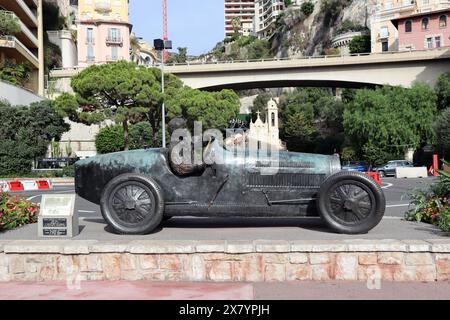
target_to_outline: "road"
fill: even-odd
[[[280,240],[328,240],[354,238],[356,236],[339,235],[331,232],[325,227],[320,219],[314,218],[195,218],[188,217],[177,218],[164,222],[156,232],[145,236],[120,236],[112,233],[101,216],[99,206],[77,197],[76,210],[80,217],[81,233],[76,239],[116,240],[121,241],[150,239],[167,240],[253,240],[257,239]],[[393,178],[385,178],[383,186],[387,201],[387,210],[384,218],[379,226],[366,235],[360,235],[355,238],[376,239],[432,239],[446,236],[434,226],[403,221],[402,219],[409,205],[408,192],[418,188],[425,189],[435,180],[431,178],[421,179],[398,180]],[[30,225],[15,231],[5,233],[0,236],[0,240],[15,239],[32,240],[37,239],[37,225]],[[21,192],[21,196],[34,202],[39,203],[43,194],[69,194],[74,192],[73,187],[57,187],[53,190],[47,191]]]

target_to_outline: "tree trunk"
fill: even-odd
[[[127,119],[123,121],[124,137],[124,151],[128,151],[129,149],[129,130],[128,119]]]

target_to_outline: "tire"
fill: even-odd
[[[365,174],[354,172],[340,172],[327,178],[321,186],[317,201],[317,205],[321,217],[330,228],[337,233],[348,234],[363,234],[367,233],[378,225],[381,221],[384,215],[386,208],[386,202],[384,194],[379,185],[371,178]]]
[[[164,200],[160,186],[151,178],[136,174],[123,174],[110,181],[105,188],[102,193],[100,204],[102,215],[107,222],[114,230],[117,234],[138,235],[144,235],[150,233],[160,225],[163,218],[164,210]]]
[[[382,178],[386,177],[386,175],[385,171],[379,171],[380,177]]]

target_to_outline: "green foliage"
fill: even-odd
[[[60,15],[60,12],[59,7],[55,4],[51,2],[45,1],[44,0],[42,5],[43,9],[43,26],[45,31],[49,31],[60,30],[64,29],[65,25],[65,19],[64,17]]]
[[[216,59],[221,60],[252,60],[268,58],[272,57],[271,52],[271,45],[269,41],[256,38],[252,36],[246,36],[236,35],[231,38],[224,39],[224,42],[218,43],[214,49],[213,48],[212,54]],[[225,44],[229,46],[226,51]]]
[[[177,54],[171,54],[171,55],[168,60],[167,63],[186,63],[187,59],[187,52],[188,48],[186,47],[179,47],[177,48],[178,52]]]
[[[300,9],[303,14],[307,17],[308,17],[314,12],[314,8],[315,6],[313,2],[309,1],[302,3],[301,7]]]
[[[436,85],[436,91],[438,99],[438,108],[439,110],[443,110],[447,108],[450,108],[450,73],[445,73],[440,76]]]
[[[159,142],[157,145],[153,145],[153,132],[151,127],[148,122],[140,122],[135,124],[130,127],[130,149],[134,150],[135,149],[142,149],[146,147],[159,147]]]
[[[52,69],[61,67],[62,65],[62,56],[61,49],[59,46],[52,43],[48,41],[46,41],[44,51],[45,69],[45,73],[49,73]]]
[[[122,151],[124,147],[124,140],[123,127],[120,125],[113,125],[102,128],[96,136],[95,141],[96,149],[99,154],[104,154]]]
[[[435,128],[437,139],[437,141],[441,147],[445,150],[446,154],[450,151],[450,107],[446,109],[445,109],[438,118],[435,124]]]
[[[266,92],[259,94],[255,99],[253,103],[253,105],[251,109],[252,114],[252,118],[256,120],[256,116],[257,112],[260,112],[261,116],[261,118],[264,122],[265,118],[265,111],[267,107],[267,105],[272,96],[270,93]]]
[[[129,146],[128,135],[128,125],[139,122],[144,119],[149,120],[154,132],[158,132],[161,124],[161,106],[163,99],[161,91],[161,74],[160,69],[140,67],[131,62],[120,61],[115,63],[102,65],[94,65],[84,70],[72,79],[72,87],[77,95],[77,99],[82,111],[79,115],[79,121],[86,123],[98,123],[106,119],[111,119],[118,123],[122,123],[124,130],[124,149],[128,150]],[[166,100],[176,93],[182,88],[182,82],[173,75],[165,75]],[[154,141],[158,140],[155,135]]]
[[[350,42],[349,45],[349,49],[351,54],[366,53],[370,53],[371,51],[371,37],[368,35],[362,35],[354,37]]]
[[[29,63],[17,63],[13,60],[7,59],[0,63],[0,80],[8,82],[14,85],[18,85],[23,87],[29,82],[31,74],[31,67]]]
[[[31,170],[32,161],[45,155],[50,141],[54,140],[59,140],[62,134],[70,129],[69,125],[65,123],[63,118],[58,114],[49,101],[43,101],[43,102],[31,104],[31,107],[12,107],[8,105],[0,104],[0,122],[2,125],[0,128],[0,175],[9,175],[14,174],[29,173]]]
[[[422,142],[432,142],[434,138],[433,124],[435,119],[436,109],[436,95],[427,85],[417,84],[410,89],[386,86],[375,90],[362,89],[357,92],[352,102],[346,105],[344,116],[344,125],[345,131],[359,155],[366,155],[365,159],[372,164],[379,162],[385,162],[387,155],[403,156],[408,145],[417,148]]]
[[[341,24],[337,30],[336,29],[335,35],[346,34],[344,33],[351,32],[356,32],[365,31],[369,30],[364,26],[356,23],[351,20],[347,19],[345,20],[343,20]]]
[[[217,92],[205,92],[185,87],[170,99],[167,104],[169,117],[178,116],[184,117],[188,122],[189,127],[193,127],[194,121],[201,121],[204,130],[215,128],[220,130],[227,128],[230,120],[236,117],[239,112],[240,106],[240,102],[239,98],[235,92],[231,90],[224,90]]]
[[[341,159],[344,161],[356,161],[358,157],[356,152],[353,148],[349,147],[344,147],[341,154]]]
[[[441,174],[438,182],[432,185],[429,190],[416,190],[409,194],[413,207],[406,213],[406,220],[413,221],[429,223],[437,225],[439,228],[445,232],[450,232],[450,175]]]
[[[71,166],[67,166],[63,168],[62,172],[62,176],[65,177],[75,177],[75,169],[74,165],[69,165]]]
[[[284,3],[286,7],[288,7],[292,5],[292,0],[284,0]]]
[[[323,0],[321,4],[321,12],[324,18],[324,20],[325,24],[329,24],[331,21],[335,20],[337,16],[341,13],[342,9],[343,9],[349,5],[354,0]]]
[[[32,224],[37,222],[38,214],[39,207],[31,202],[21,199],[17,197],[13,197],[8,194],[4,193],[0,191],[0,232],[4,231],[11,230],[21,227],[28,224]]]
[[[101,129],[97,135],[95,141],[98,154],[104,154],[123,151],[124,147],[124,142],[123,127],[120,125],[111,125]],[[159,147],[160,135],[158,133],[158,140],[157,144],[153,144],[153,132],[149,122],[140,122],[130,126],[129,130],[130,132],[130,150],[142,149],[146,147]]]
[[[0,36],[9,35],[13,35],[20,32],[21,31],[21,27],[18,19],[14,16],[8,13],[4,10],[0,10]]]
[[[68,93],[64,92],[54,100],[54,106],[58,113],[63,117],[67,117],[72,121],[76,122],[79,120],[79,116],[78,112],[79,106],[78,102],[75,96]]]

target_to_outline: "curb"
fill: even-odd
[[[247,240],[215,241],[144,240],[122,241],[74,240],[8,240],[0,241],[0,253],[13,254],[31,253],[42,254],[58,254],[67,255],[80,254],[85,255],[93,253],[119,253],[142,254],[175,254],[214,253],[242,254],[255,253],[321,253],[326,252],[341,253],[352,252],[356,253],[377,252],[416,253],[450,253],[450,239],[410,240],[358,240],[307,240],[285,241],[277,240],[271,241],[265,240],[245,241]]]

